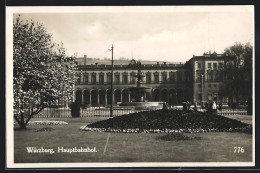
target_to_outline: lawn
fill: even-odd
[[[222,115],[225,117],[238,120],[239,121],[249,124],[252,124],[252,116],[250,115]]]
[[[35,118],[31,120],[54,120],[65,121],[69,123],[68,125],[51,125],[47,126],[37,125],[28,126],[28,130],[20,130],[15,128],[14,133],[14,163],[53,163],[76,162],[248,162],[252,161],[252,135],[250,134],[233,132],[220,132],[200,133],[184,134],[191,137],[199,137],[199,140],[164,141],[158,138],[166,134],[148,133],[117,133],[101,132],[85,131],[79,130],[80,126],[108,118],[100,118],[88,117],[86,118],[52,118],[45,119]],[[80,148],[81,146],[91,148],[96,147],[97,152],[91,153],[57,153],[57,147],[71,148],[75,147]],[[53,148],[55,152],[54,154],[44,153],[28,153],[25,147],[36,147]],[[244,153],[234,153],[234,147],[244,147]],[[50,131],[36,131],[45,127],[49,127],[53,129]]]

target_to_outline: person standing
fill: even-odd
[[[212,108],[212,110],[213,114],[217,114],[217,106],[215,101],[213,101]]]
[[[187,103],[185,102],[183,102],[183,111],[187,111]]]
[[[194,107],[194,111],[197,111],[197,102],[195,100]]]

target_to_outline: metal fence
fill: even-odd
[[[46,108],[38,114],[33,116],[35,118],[60,118],[71,117],[71,110],[68,108]],[[110,108],[102,107],[90,107],[92,108],[81,109],[80,112],[80,116],[83,117],[110,117]],[[135,113],[145,111],[158,110],[162,108],[154,107],[126,107],[119,107],[119,106],[113,108],[113,116],[119,116],[127,114]],[[235,109],[226,108],[219,110],[218,108],[217,113],[219,115],[247,115],[247,110],[245,109]],[[176,106],[171,108],[171,109],[178,110],[182,110],[183,106]],[[206,109],[205,109],[199,107],[198,106],[197,111],[203,112],[206,112]],[[193,106],[189,109],[193,110]]]
[[[217,114],[222,115],[247,115],[247,109],[236,109],[224,108],[226,109],[218,110],[217,109]]]
[[[225,108],[220,110],[218,108],[217,110],[217,114],[220,115],[247,115],[247,109],[242,108],[238,109]],[[204,112],[206,112],[206,109],[200,108],[198,108],[197,111]]]
[[[38,114],[33,116],[33,118],[60,118],[71,117],[71,110],[68,108],[46,108]],[[100,107],[90,107],[92,108],[81,109],[80,112],[80,116],[83,117],[110,117],[110,108]],[[113,116],[119,116],[127,114],[135,113],[145,111],[157,110],[160,108],[151,106],[152,107],[114,107],[113,110]]]

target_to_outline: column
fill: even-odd
[[[88,79],[88,84],[92,83],[91,82],[91,73],[88,73],[88,77],[87,75]]]
[[[81,69],[80,76],[80,84],[83,84],[83,73]]]
[[[128,91],[129,103],[131,100],[130,95],[131,97],[130,93],[129,89]]]
[[[107,104],[107,92],[105,92],[105,107]]]
[[[130,78],[130,73],[128,73],[127,76],[128,80],[128,84],[130,84],[131,83]]]
[[[81,95],[82,95],[81,100],[82,106],[84,102],[84,90],[81,90]]]
[[[111,89],[111,97],[113,97],[113,104],[115,104],[115,91],[114,93],[115,90],[112,91]]]
[[[91,100],[91,96],[92,98],[91,93],[91,89],[90,91],[90,100],[89,98],[90,102],[90,106],[92,106],[92,105],[91,102],[92,104]]]
[[[154,83],[154,72],[151,72],[151,83]]]
[[[106,85],[107,81],[107,73],[104,72],[104,82]]]
[[[121,99],[120,101],[122,102],[122,90],[120,92],[121,96],[120,100]]]
[[[159,83],[161,83],[161,72],[158,72],[159,76],[158,74],[159,79]]]
[[[97,71],[96,76],[96,83],[99,84],[99,73]]]
[[[122,73],[118,72],[119,76],[119,83],[117,84],[121,84],[122,83],[121,76],[122,78]]]
[[[121,80],[120,78],[121,84],[123,84],[123,72],[120,72],[120,76]]]
[[[144,76],[142,81],[144,85],[145,83],[146,85],[146,79],[147,81],[146,76],[146,72],[143,72],[143,73],[145,77]]]
[[[170,82],[170,72],[168,71],[166,71],[166,76],[167,74],[166,78],[167,82]]]

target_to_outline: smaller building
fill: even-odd
[[[214,52],[215,53],[209,54],[203,54],[203,56],[193,56],[187,63],[192,71],[193,79],[193,101],[200,102],[198,103],[205,102],[210,102],[214,101],[218,103],[227,103],[229,98],[225,98],[222,93],[222,89],[224,84],[226,80],[228,80],[225,76],[224,72],[225,64],[230,61],[232,61],[236,58],[234,56],[230,56],[222,54],[218,54]]]

